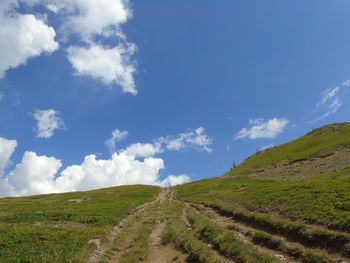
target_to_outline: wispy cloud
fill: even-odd
[[[112,137],[109,139],[105,141],[105,145],[106,144],[108,148],[111,153],[115,152],[116,148],[117,141],[118,142],[122,140],[128,136],[128,131],[121,131],[118,129],[116,129],[112,131]]]
[[[288,124],[289,120],[282,118],[283,119],[276,118],[270,119],[266,121],[264,119],[260,118],[261,119],[250,119],[248,123],[252,126],[250,127],[241,129],[234,138],[234,140],[237,140],[247,138],[254,140],[255,139],[273,139],[277,137],[280,133],[282,133]]]
[[[311,123],[317,122],[337,113],[343,105],[343,99],[344,93],[349,90],[348,89],[350,86],[350,80],[346,80],[348,81],[343,82],[339,85],[333,88],[329,88],[322,92],[320,101],[317,104],[313,112],[318,117],[314,117],[310,122]]]
[[[260,147],[260,151],[262,151],[266,150],[275,146],[275,144],[273,143],[271,143],[267,145],[262,145],[264,146]]]
[[[184,149],[188,147],[192,147],[201,151],[203,151],[212,152],[212,148],[209,146],[211,146],[213,142],[213,138],[209,137],[205,132],[205,128],[201,127],[197,128],[198,129],[188,131],[188,132],[178,134],[177,136],[170,136],[162,137],[156,140],[158,142],[164,145],[167,150],[172,151],[178,151]]]

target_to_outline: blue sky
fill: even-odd
[[[283,143],[303,135],[312,129],[328,123],[349,121],[350,57],[349,1],[342,0],[292,1],[223,1],[161,1],[79,0],[69,1],[5,0],[0,7],[0,20],[6,30],[0,31],[0,77],[0,138],[0,170],[2,195],[20,195],[89,189],[127,183],[146,183],[166,185],[222,175],[229,169],[233,161],[239,163],[257,150]],[[111,138],[115,130],[114,148],[104,143]],[[35,41],[22,40],[29,34]],[[85,162],[84,158],[92,155],[96,157]],[[119,167],[128,167],[126,174]],[[64,183],[56,184],[59,176]]]

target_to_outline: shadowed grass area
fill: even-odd
[[[95,247],[87,243],[91,239],[99,239],[103,240],[107,232],[121,219],[138,206],[153,199],[161,191],[159,187],[135,185],[137,186],[126,186],[103,189],[93,191],[46,195],[16,198],[6,198],[0,199],[0,262],[86,262],[90,253]]]

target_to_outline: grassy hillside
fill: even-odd
[[[275,215],[281,215],[287,218],[319,224],[346,231],[350,231],[350,170],[341,172],[302,180],[290,181],[268,180],[259,180],[246,177],[230,178],[217,178],[200,181],[176,187],[178,195],[182,199],[193,202],[204,203],[210,203],[216,201],[239,208],[265,213],[271,213]]]
[[[216,220],[215,224],[222,223],[229,230],[238,232],[238,236],[247,236],[254,244],[283,252],[286,256],[290,256],[300,262],[328,263],[349,261],[337,261],[336,255],[342,254],[346,258],[350,258],[350,170],[300,180],[264,180],[245,177],[222,177],[194,182],[188,184],[175,187],[178,198],[192,205],[205,205],[200,210],[209,208],[208,217]],[[209,216],[214,211],[225,218],[217,221],[218,215]],[[303,251],[298,250],[295,244],[303,247]],[[203,228],[204,233],[211,230]],[[316,253],[308,249],[316,249]]]
[[[330,172],[334,170],[342,170],[346,168],[350,168],[350,123],[340,123],[328,125],[317,129],[298,139],[277,147],[271,148],[256,154],[250,157],[237,167],[225,175],[238,175],[249,174],[254,177],[286,179],[312,176]]]
[[[0,263],[44,262],[63,263],[97,262],[106,263],[119,262],[123,263],[186,262],[209,263],[278,263],[282,262],[323,263],[350,262],[350,123],[342,123],[325,126],[287,144],[264,151],[253,156],[225,176],[198,181],[168,189],[151,186],[124,186],[83,192],[0,199]]]
[[[28,197],[0,199],[0,262],[88,262],[89,255],[95,247],[94,243],[89,245],[89,240],[96,239],[103,240],[109,230],[136,207],[155,198],[161,188],[150,186],[124,186],[85,192],[44,195]]]
[[[209,217],[211,216],[226,227],[248,237],[255,244],[281,251],[287,256],[291,256],[299,262],[338,262],[334,257],[338,252],[349,259],[350,255],[350,123],[341,123],[321,127],[302,137],[289,143],[256,154],[222,177],[203,180],[175,187],[178,198],[195,206]],[[304,247],[304,251],[298,251],[291,241]],[[322,255],[307,250],[311,248],[327,253]],[[218,220],[218,214],[226,218]],[[227,225],[227,220],[232,223]]]

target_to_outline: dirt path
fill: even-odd
[[[150,236],[149,249],[149,253],[146,263],[169,263],[167,262],[181,263],[186,262],[187,255],[169,245],[163,245],[161,242],[161,237],[164,230],[166,226],[166,222],[164,221],[162,222],[157,222],[155,227]],[[172,200],[173,192],[168,189],[163,191],[158,197],[159,205],[160,205],[167,200]]]
[[[144,211],[153,204],[162,200],[165,200],[165,197],[167,193],[167,190],[164,190],[160,192],[155,200],[144,204],[139,206],[130,214],[126,217],[121,220],[107,235],[105,240],[101,243],[100,241],[96,240],[96,248],[92,253],[89,260],[90,263],[97,263],[101,261],[103,255],[109,250],[110,250],[116,238],[119,234],[123,228],[126,223]]]
[[[103,262],[117,263],[121,261],[126,262],[125,251],[133,253],[131,248],[140,247],[135,245],[135,240],[138,240],[138,234],[143,233],[143,245],[146,249],[142,257],[136,257],[133,262],[156,263],[183,263],[188,261],[188,255],[180,251],[170,244],[164,245],[161,241],[163,231],[167,227],[169,220],[163,207],[169,207],[168,201],[173,202],[180,202],[185,204],[181,214],[180,210],[177,218],[181,220],[198,241],[211,250],[213,256],[218,262],[229,263],[234,263],[234,261],[220,254],[210,243],[206,243],[192,228],[188,215],[194,211],[200,215],[205,217],[220,227],[224,227],[230,231],[239,239],[245,242],[253,244],[257,251],[274,257],[283,262],[289,263],[308,262],[304,256],[310,251],[320,254],[325,254],[328,258],[327,263],[349,263],[349,261],[336,254],[331,254],[319,249],[310,248],[297,242],[291,242],[282,236],[262,231],[244,222],[238,222],[230,217],[221,215],[213,209],[202,205],[187,203],[177,200],[174,192],[168,189],[164,189],[159,194],[155,200],[137,207],[134,212],[119,222],[108,234],[105,241],[94,251],[90,259],[90,263],[99,263],[107,252],[108,260],[104,259]],[[259,242],[254,238],[257,231],[261,233],[265,233],[271,237],[272,243],[268,241]],[[147,232],[141,232],[147,224],[149,224]]]
[[[278,240],[280,245],[275,247],[271,250],[271,245],[259,243],[258,245],[255,241],[255,247],[263,252],[274,256],[285,262],[303,262],[302,256],[297,256],[297,253],[293,258],[292,254],[298,251],[304,254],[308,251],[312,251],[321,254],[325,254],[331,260],[327,262],[338,262],[345,263],[349,262],[347,259],[343,258],[338,254],[331,254],[326,251],[318,249],[312,248],[307,247],[301,244],[296,242],[292,242],[288,241],[285,237],[279,235],[268,233],[274,240]],[[222,216],[213,209],[200,205],[195,204],[194,208],[201,214],[209,218],[213,222],[218,225],[226,228],[233,232],[237,238],[248,241],[254,243],[253,234],[255,231],[264,232],[253,227],[236,221],[230,217]]]
[[[151,234],[150,237],[149,250],[150,248],[148,259],[144,262],[149,263],[169,263],[167,262],[181,263],[186,262],[187,255],[186,255],[173,247],[169,245],[162,245],[161,240],[161,236],[163,231],[166,226],[166,222],[162,222],[157,224],[155,228]]]

